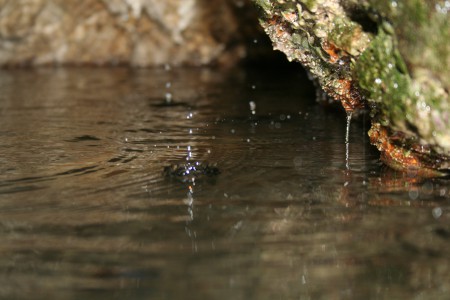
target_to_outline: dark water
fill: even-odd
[[[2,70],[0,74],[0,299],[449,299],[450,292],[450,182],[446,180],[420,180],[412,174],[403,175],[384,169],[378,161],[378,154],[369,146],[364,122],[351,123],[349,167],[346,171],[345,114],[329,111],[314,104],[314,92],[302,73],[285,70],[213,70],[43,69],[39,70]],[[195,177],[195,182],[163,175],[164,167],[188,162],[215,165],[221,173]]]

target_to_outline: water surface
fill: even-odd
[[[249,70],[175,69],[134,70],[117,68],[111,69],[0,70],[0,298],[15,299],[347,299],[446,299],[450,292],[450,182],[446,180],[422,180],[413,173],[403,174],[390,171],[379,163],[377,153],[367,142],[368,125],[362,120],[350,124],[349,157],[346,162],[346,117],[341,111],[316,106],[312,86],[300,70]],[[186,162],[210,163],[220,169],[220,174],[185,179],[162,174],[165,167]]]

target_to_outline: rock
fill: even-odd
[[[347,111],[353,111],[365,106],[370,109],[372,125],[369,134],[371,141],[381,152],[381,159],[395,170],[413,170],[420,176],[437,176],[450,172],[450,105],[449,101],[450,81],[450,34],[449,1],[435,0],[425,1],[357,0],[253,0],[260,9],[260,21],[272,41],[275,48],[284,52],[289,60],[301,62],[329,97],[340,102]]]
[[[130,64],[134,66],[181,65],[230,64],[246,56],[250,50],[248,46],[258,34],[257,18],[253,10],[248,10],[249,0],[86,0],[82,1],[72,0],[0,0],[0,66],[89,64],[100,65]]]

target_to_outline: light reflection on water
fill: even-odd
[[[378,155],[368,144],[364,122],[352,121],[350,134],[348,171],[346,167],[345,115],[316,106],[312,100],[314,93],[302,74],[294,71],[222,71],[206,69],[137,70],[119,69],[69,69],[5,70],[0,73],[0,246],[0,298],[10,298],[105,299],[117,298],[200,299],[204,298],[263,299],[297,299],[398,298],[443,299],[450,289],[450,234],[449,217],[450,183],[445,180],[420,180],[412,174],[404,175],[387,170],[378,163]],[[193,183],[163,176],[163,167],[187,161],[214,162],[220,170],[220,175],[198,177]]]

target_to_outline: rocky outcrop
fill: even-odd
[[[369,134],[371,141],[381,152],[381,159],[394,169],[411,171],[422,176],[438,176],[450,172],[450,104],[449,100],[450,82],[450,34],[449,1],[432,0],[428,1],[356,0],[254,0],[261,12],[261,24],[273,42],[275,48],[285,53],[289,60],[301,62],[308,70],[328,96],[341,102],[348,113],[365,106],[370,109],[372,124]]]
[[[250,3],[243,0],[84,0],[0,0],[0,66],[71,64],[75,65],[86,64],[102,65],[129,64],[135,66],[153,66],[166,64],[179,65],[200,65],[217,63],[228,64],[240,59],[248,54],[249,49],[246,44],[250,43],[251,36],[257,35],[256,17],[252,10],[247,9]]]

